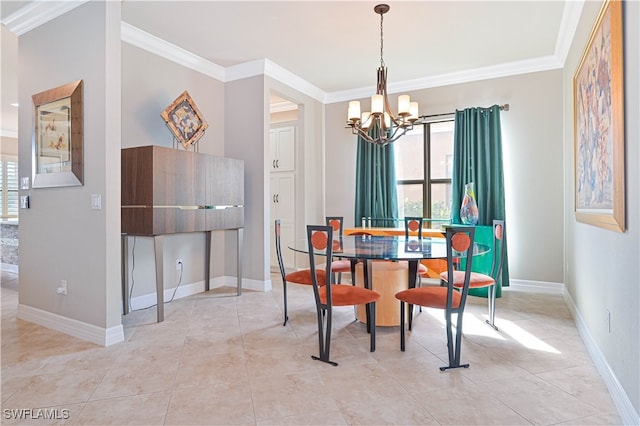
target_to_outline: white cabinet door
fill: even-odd
[[[296,131],[295,127],[285,127],[281,128],[275,128],[270,130],[270,170],[280,172],[291,171],[295,170],[295,141]]]
[[[271,222],[270,226],[271,230],[271,262],[272,270],[277,270],[278,266],[275,250],[275,234],[274,223],[276,219],[280,219],[281,223],[281,233],[282,253],[284,265],[288,269],[294,269],[294,252],[287,247],[289,242],[293,241],[294,237],[295,209],[295,174],[291,172],[287,173],[271,173],[270,178],[270,212]]]

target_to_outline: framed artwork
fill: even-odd
[[[578,221],[620,232],[625,232],[625,161],[624,102],[622,1],[606,0],[601,9],[580,63],[574,76],[574,149],[575,171],[575,214]]]
[[[79,80],[32,96],[34,107],[35,129],[33,140],[32,177],[32,184],[33,188],[83,185],[83,81]]]
[[[199,110],[187,91],[184,91],[178,98],[160,114],[177,140],[182,144],[185,149],[199,140],[204,133],[208,126]]]

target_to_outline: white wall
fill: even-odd
[[[501,113],[505,178],[505,197],[508,232],[510,278],[515,279],[559,283],[563,282],[563,249],[562,128],[562,72],[557,70],[493,79],[410,92],[411,98],[420,102],[421,114],[449,113],[462,108],[509,103],[510,111]],[[327,127],[326,147],[327,163],[335,171],[326,175],[326,202],[328,214],[344,216],[348,227],[354,225],[356,138],[345,125],[347,102],[327,105]],[[390,102],[394,106],[397,98],[392,95]]]
[[[567,267],[564,279],[570,300],[574,303],[582,324],[597,346],[596,350],[604,359],[624,390],[635,410],[635,418],[627,421],[637,422],[640,409],[640,286],[639,282],[640,270],[640,211],[639,207],[640,189],[638,166],[640,158],[640,88],[639,84],[640,66],[640,2],[625,2],[624,14],[625,46],[624,58],[625,66],[626,194],[626,208],[627,228],[624,233],[610,231],[576,221],[574,213],[574,144],[573,121],[573,78],[600,9],[601,2],[586,2],[564,69],[564,160],[565,246]],[[611,332],[608,331],[607,310],[611,315]]]
[[[84,186],[31,189],[20,193],[31,196],[31,209],[20,211],[20,286],[18,316],[41,323],[61,321],[70,327],[85,327],[91,340],[112,343],[123,338],[120,313],[121,284],[119,255],[120,239],[120,174],[112,172],[120,169],[120,36],[119,32],[120,4],[109,2],[89,2],[19,37],[19,103],[19,158],[20,176],[31,177],[32,95],[78,80],[84,81]],[[101,194],[102,210],[91,210],[91,194]],[[62,279],[68,282],[68,295],[64,296],[55,293]]]

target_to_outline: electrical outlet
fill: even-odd
[[[177,260],[176,258],[176,270],[178,270],[178,271],[184,268],[184,263],[182,258],[178,258]]]
[[[61,280],[60,282],[60,286],[56,288],[56,293],[62,295],[67,295],[67,281],[65,280]]]

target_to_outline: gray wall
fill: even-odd
[[[509,239],[509,266],[512,279],[558,283],[563,282],[563,235],[562,140],[562,70],[556,70],[494,79],[421,90],[407,93],[421,104],[421,114],[439,114],[470,107],[509,103],[510,111],[501,113],[505,175],[505,197]],[[356,139],[344,125],[348,102],[327,105],[326,148],[327,164],[342,173],[327,173],[326,178],[326,202],[328,214],[345,216],[347,225],[354,226],[354,217]],[[391,96],[390,103],[396,105],[396,96]],[[363,100],[365,106],[370,100]]]
[[[627,230],[622,234],[575,221],[574,211],[574,144],[573,121],[573,77],[599,12],[601,2],[586,2],[564,69],[564,157],[565,249],[567,266],[564,279],[569,295],[594,342],[629,398],[636,412],[640,412],[640,294],[639,289],[640,229],[640,214],[639,207],[640,189],[638,167],[640,156],[639,142],[640,138],[640,89],[639,85],[640,65],[640,2],[625,2],[624,18],[625,38],[625,70],[626,192],[626,206]],[[607,310],[611,315],[611,332],[607,326]]]
[[[19,37],[19,102],[26,107],[19,110],[19,158],[20,176],[31,176],[32,95],[81,79],[84,83],[84,185],[64,188],[40,188],[20,192],[31,197],[31,209],[20,211],[20,288],[18,313],[44,311],[107,329],[121,327],[120,308],[121,291],[119,253],[120,211],[120,186],[119,173],[112,173],[120,168],[120,62],[119,5],[103,2],[90,2]],[[91,210],[91,194],[101,194],[103,210]],[[68,280],[68,296],[55,294],[61,280]]]
[[[224,84],[220,81],[127,43],[122,42],[122,148],[152,145],[183,148],[174,138],[160,114],[168,106],[186,89],[209,125],[197,146],[198,152],[225,157],[224,120]],[[173,288],[178,284],[204,283],[205,239],[203,233],[166,235],[164,243],[164,277],[165,289]],[[129,279],[133,284],[132,297],[155,293],[155,275],[152,238],[136,237],[129,237]],[[212,244],[211,277],[225,276],[225,257],[235,262],[235,251],[228,255],[224,248],[225,230],[212,234]],[[183,260],[182,277],[176,270],[175,263],[178,258]],[[132,261],[135,249],[135,270]],[[235,276],[235,268],[228,273]],[[148,304],[154,303],[152,299]]]

